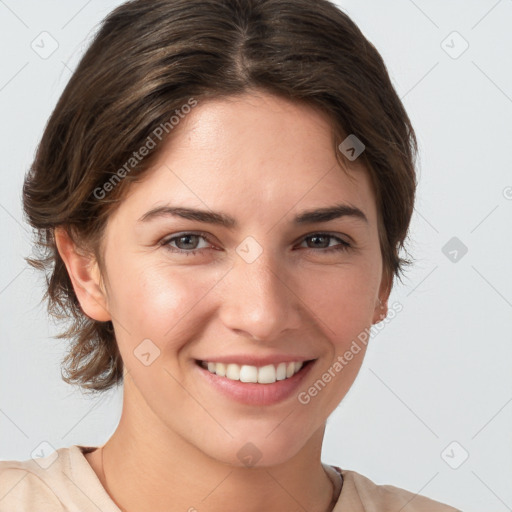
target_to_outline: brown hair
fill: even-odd
[[[56,337],[71,339],[71,346],[63,361],[67,373],[62,379],[92,392],[106,390],[123,380],[123,364],[116,342],[112,323],[95,321],[83,313],[55,243],[54,228],[63,226],[80,249],[95,255],[102,269],[101,242],[107,218],[122,200],[130,183],[139,180],[160,152],[151,149],[144,158],[134,160],[134,152],[159,137],[164,141],[172,136],[171,116],[179,116],[192,101],[238,94],[252,90],[267,91],[292,101],[304,102],[326,113],[332,122],[334,150],[338,159],[348,162],[337,147],[348,134],[355,134],[366,146],[359,158],[369,171],[377,202],[379,236],[384,270],[388,276],[398,277],[411,261],[400,257],[413,211],[416,185],[415,165],[417,142],[410,120],[393,87],[380,54],[345,13],[326,0],[134,0],[118,7],[106,17],[62,94],[48,122],[23,187],[23,207],[29,223],[35,228],[37,257],[25,259],[33,266],[45,271],[49,314],[68,323],[66,331]]]

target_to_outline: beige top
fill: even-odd
[[[61,448],[46,457],[21,461],[0,461],[0,512],[121,512],[106,491],[84,455],[96,447],[73,446]],[[343,476],[342,490],[332,512],[461,512],[454,508],[391,485],[377,485],[359,473],[331,466]],[[335,478],[329,473],[330,478]]]

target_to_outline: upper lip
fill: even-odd
[[[229,364],[234,364],[254,366],[258,367],[272,364],[276,365],[280,363],[297,362],[306,362],[315,359],[315,358],[296,355],[288,355],[284,354],[264,356],[259,356],[244,354],[246,355],[240,355],[218,356],[207,357],[197,360],[199,361],[220,363]]]

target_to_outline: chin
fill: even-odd
[[[197,446],[208,456],[227,465],[242,468],[255,467],[260,468],[276,466],[285,463],[295,456],[307,443],[308,439],[302,438],[295,432],[291,432],[283,426],[275,428],[277,423],[271,428],[256,432],[247,430],[243,435],[239,433],[228,439],[226,435],[223,440],[212,440],[205,446]]]

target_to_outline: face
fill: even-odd
[[[358,335],[381,318],[378,299],[387,300],[378,235],[376,205],[367,171],[354,160],[347,176],[334,156],[328,120],[318,111],[262,93],[200,102],[177,127],[173,138],[162,150],[157,163],[129,193],[107,223],[103,248],[105,268],[107,304],[125,367],[134,384],[127,390],[139,404],[138,410],[148,410],[146,428],[174,433],[214,459],[241,466],[243,450],[259,454],[262,465],[281,463],[293,457],[318,432],[352,385],[363,360],[364,347],[337,372],[332,365],[348,350]],[[273,362],[310,361],[292,379],[279,379],[275,384],[237,382],[202,369],[197,361],[244,363],[259,367]],[[357,209],[364,214],[330,215],[330,221],[304,213],[341,205]],[[163,207],[200,210],[215,215],[208,219],[162,211]],[[314,394],[307,391],[331,368],[331,379]]]

